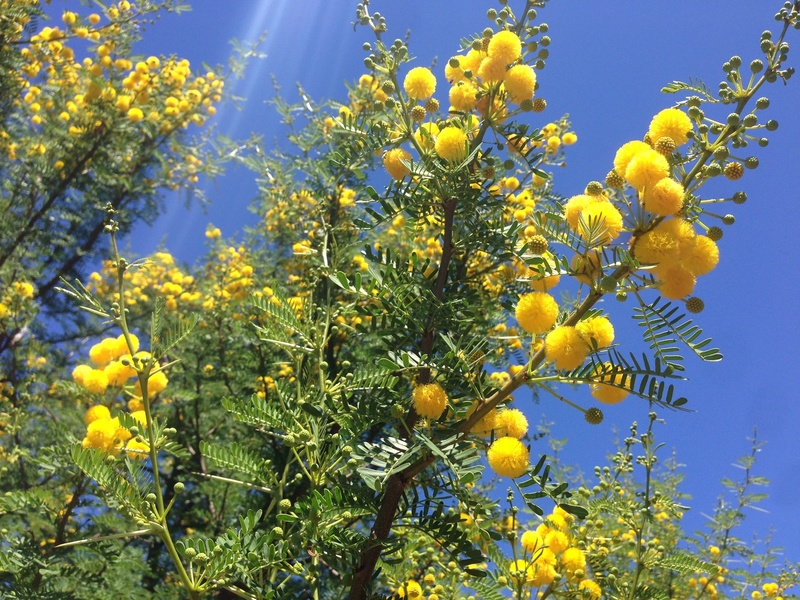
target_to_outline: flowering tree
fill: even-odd
[[[679,385],[686,351],[710,362],[722,357],[688,314],[704,310],[693,288],[718,263],[721,232],[708,208],[716,178],[739,179],[758,159],[739,157],[742,148],[774,131],[762,87],[789,78],[787,33],[800,26],[799,7],[788,2],[776,16],[779,30],[762,34],[762,56],[743,68],[739,56],[725,63],[726,81],[717,95],[701,84],[671,84],[664,91],[686,95],[642,125],[642,139],[626,142],[608,162],[608,176],[568,199],[558,194],[552,171],[578,137],[566,118],[543,124],[535,73],[544,67],[550,41],[534,2],[488,10],[492,26],[468,39],[442,70],[408,66],[411,51],[402,40],[386,43],[387,22],[365,2],[356,9],[356,21],[374,38],[365,43],[367,73],[350,90],[347,104],[275,101],[296,151],[242,153],[239,159],[256,173],[261,191],[254,207],[263,219],[242,244],[229,244],[209,225],[207,258],[194,272],[179,266],[167,251],[139,261],[121,256],[116,237],[140,213],[114,201],[95,213],[97,237],[81,252],[65,237],[65,264],[34,264],[23,241],[43,243],[35,222],[22,233],[7,230],[9,265],[41,278],[8,276],[1,316],[7,348],[5,455],[9,494],[0,504],[4,527],[3,584],[12,597],[118,597],[135,584],[153,597],[219,597],[588,598],[787,597],[798,571],[791,564],[775,571],[773,549],[747,547],[732,536],[744,506],[755,503],[749,457],[734,508],[723,502],[705,539],[681,531],[682,501],[674,468],[656,466],[658,411],[684,407]],[[118,3],[100,15],[63,14],[64,30],[46,27],[27,38],[24,27],[37,5],[16,1],[2,64],[22,64],[21,75],[3,72],[9,82],[4,173],[41,196],[59,194],[46,209],[93,201],[113,183],[131,202],[151,198],[159,185],[191,184],[204,161],[182,144],[178,129],[211,115],[223,84],[214,71],[195,78],[186,63],[152,57],[138,63],[127,57],[135,19],[166,5]],[[579,481],[541,450],[512,394],[522,387],[572,403],[594,425],[604,413],[569,400],[575,387],[588,386],[597,403],[613,405],[633,395],[650,404],[646,427],[635,425],[608,467],[597,467],[595,483]],[[56,278],[66,300],[102,321],[109,331],[51,367],[35,358],[18,369],[22,352],[55,353],[41,336],[19,337]],[[51,137],[82,136],[93,127],[92,153],[73,172],[99,188],[81,187],[31,146],[23,154],[53,178],[29,179],[17,152],[39,126]],[[651,352],[639,355],[615,344],[615,328],[598,301],[610,294],[630,300]],[[107,235],[108,258],[92,273],[77,268],[101,236]],[[78,64],[66,42],[89,38],[88,58]],[[68,60],[36,86],[42,63]],[[505,499],[492,492],[497,480],[512,486]],[[742,555],[751,562],[743,569],[730,567]],[[141,162],[128,176],[117,165]],[[119,138],[102,137],[119,126]]]

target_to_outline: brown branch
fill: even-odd
[[[400,501],[407,486],[413,479],[413,474],[407,469],[402,472],[389,477],[380,507],[368,539],[364,545],[348,596],[349,600],[362,600],[366,598],[368,586],[382,552],[383,546],[391,531]],[[450,264],[454,250],[453,239],[453,221],[458,198],[449,198],[443,202],[444,216],[444,225],[442,257],[433,291],[435,297],[439,302],[443,298]],[[433,310],[428,319],[420,345],[421,354],[431,356],[435,340],[434,314]],[[419,416],[412,405],[406,416],[406,432],[412,432]],[[421,369],[418,379],[418,383],[427,383],[430,379],[430,368]]]

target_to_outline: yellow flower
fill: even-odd
[[[525,552],[532,553],[540,549],[544,544],[544,542],[540,535],[535,531],[525,531],[520,538],[520,542]]]
[[[413,580],[409,580],[401,585],[398,591],[399,598],[408,598],[411,600],[416,600],[422,598],[422,588],[420,584]]]
[[[678,262],[691,251],[696,241],[696,235],[691,225],[679,218],[670,218],[661,222],[652,230],[640,236],[636,241],[634,247],[635,256],[641,262],[647,264],[662,264]]]
[[[130,368],[117,361],[112,361],[106,365],[103,369],[108,379],[109,385],[116,387],[122,386],[127,380],[135,374]]]
[[[159,371],[148,376],[147,388],[148,392],[148,397],[152,397],[165,389],[169,381],[163,371]],[[134,385],[134,395],[142,397],[140,381],[137,379]]]
[[[101,394],[105,392],[109,382],[107,376],[103,370],[93,369],[84,374],[81,384],[88,392]]]
[[[506,62],[502,60],[491,57],[487,57],[482,60],[477,72],[477,74],[483,81],[488,83],[501,81],[505,77],[506,71]]]
[[[402,179],[410,174],[410,169],[405,163],[411,163],[411,155],[405,150],[399,147],[391,149],[384,153],[383,158],[383,164],[387,171],[394,179],[398,180]]]
[[[433,419],[438,419],[446,409],[448,400],[447,395],[443,388],[437,383],[429,383],[420,385],[414,387],[413,394],[413,402],[415,410],[420,416]]]
[[[585,571],[586,565],[586,559],[582,550],[576,547],[572,547],[566,549],[561,556],[561,563],[569,575],[573,576],[576,571]]]
[[[716,243],[710,238],[706,236],[697,236],[694,243],[686,254],[681,258],[681,264],[693,274],[697,276],[705,275],[715,268],[719,261],[719,249]]]
[[[104,419],[110,419],[111,417],[109,409],[103,405],[96,405],[91,407],[85,412],[84,417],[84,422],[87,426],[91,423],[97,420]]]
[[[578,139],[577,135],[573,132],[567,132],[562,137],[562,143],[567,146],[572,145],[576,143]]]
[[[13,282],[12,288],[15,292],[21,296],[26,299],[32,299],[34,295],[34,288],[32,284],[28,282]]]
[[[72,377],[76,384],[83,386],[86,375],[92,371],[92,367],[88,365],[84,364],[80,364],[75,367],[72,372]]]
[[[410,70],[406,76],[403,83],[405,91],[411,99],[422,100],[426,99],[432,96],[436,88],[436,78],[430,70],[424,67],[415,67]]]
[[[473,84],[468,81],[461,81],[452,86],[449,93],[449,98],[452,110],[459,112],[468,112],[475,108],[477,101],[477,90]]]
[[[143,441],[129,440],[125,447],[125,451],[128,458],[135,459],[143,459],[149,457],[149,453],[150,449],[149,444]]]
[[[614,373],[608,372],[602,374],[604,370],[610,371],[611,367],[611,363],[606,363],[598,366],[596,370],[598,382],[590,384],[592,396],[600,402],[606,404],[615,404],[620,402],[626,398],[628,394],[627,390],[609,384],[613,383],[617,386],[622,385],[624,378],[623,373]]]
[[[659,290],[662,296],[666,298],[676,300],[684,298],[692,293],[695,287],[696,279],[690,270],[679,264],[668,264],[670,265],[659,266],[656,271],[660,284]]]
[[[450,162],[462,161],[466,156],[468,148],[468,142],[466,133],[462,130],[456,127],[447,127],[439,132],[435,144],[435,152],[443,159]]]
[[[666,158],[656,151],[648,148],[648,150],[641,151],[631,158],[623,175],[624,179],[632,186],[638,189],[654,187],[658,182],[669,175],[669,164]]]
[[[585,319],[576,324],[575,328],[591,348],[594,341],[599,349],[609,347],[614,339],[614,329],[612,324],[608,318],[604,316],[598,316]]]
[[[92,362],[97,365],[104,365],[118,357],[116,339],[114,338],[106,338],[97,344],[93,345],[90,349],[89,356]]]
[[[134,123],[138,123],[144,119],[144,115],[142,110],[137,107],[132,107],[127,112],[127,116],[130,122]]]
[[[573,370],[580,366],[588,355],[589,347],[579,332],[573,326],[559,326],[548,334],[545,339],[545,353],[548,361],[554,361],[557,369],[564,370]]]
[[[487,50],[488,56],[503,62],[504,66],[515,61],[520,57],[522,46],[520,38],[513,32],[508,30],[504,30],[493,35],[489,42]]]
[[[209,239],[218,239],[221,235],[221,230],[213,225],[209,225],[205,232],[205,236]]]
[[[621,212],[610,202],[602,200],[588,202],[580,214],[583,224],[579,221],[577,230],[580,236],[588,243],[595,245],[606,245],[619,236],[623,226],[623,218]]]
[[[531,66],[523,64],[519,64],[514,66],[505,73],[504,81],[504,85],[512,102],[519,103],[524,100],[533,98],[536,82],[536,74]]]
[[[414,133],[414,138],[423,150],[428,151],[434,147],[435,140],[439,132],[438,126],[434,123],[422,123]]]
[[[495,428],[496,416],[498,411],[495,407],[487,413],[470,429],[470,433],[481,435],[487,435]],[[478,406],[478,402],[474,400],[467,412],[467,419],[474,413]]]
[[[526,332],[536,334],[542,334],[551,329],[555,323],[558,316],[558,305],[555,299],[551,295],[544,292],[535,291],[521,296],[517,305],[515,315],[517,320],[520,325]]]
[[[642,205],[648,211],[661,216],[671,216],[681,210],[683,204],[684,188],[680,183],[668,177],[658,181],[654,186],[645,189],[642,199]]]
[[[660,138],[667,137],[673,140],[677,146],[681,146],[688,141],[688,134],[692,129],[692,123],[690,119],[683,111],[673,108],[669,108],[661,111],[655,115],[650,124],[648,134],[651,140],[655,142]]]
[[[495,429],[498,436],[502,435],[520,439],[528,432],[528,423],[527,419],[521,411],[517,409],[505,409],[497,412],[495,423]]]
[[[491,469],[499,475],[514,478],[521,476],[525,473],[529,465],[529,452],[526,446],[519,440],[513,437],[501,437],[494,441],[487,451],[487,461]]]
[[[624,177],[628,165],[634,156],[643,151],[651,150],[650,146],[644,142],[636,140],[624,144],[616,153],[614,160],[614,170],[620,177]]]
[[[602,595],[602,590],[598,584],[592,580],[586,579],[581,581],[579,585],[579,589],[589,596],[589,600],[599,600]]]

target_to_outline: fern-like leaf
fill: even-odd
[[[673,305],[670,301],[664,302],[659,296],[650,304],[645,304],[639,297],[640,307],[635,307],[633,317],[644,330],[644,341],[649,343],[656,356],[674,369],[680,371],[686,370],[682,364],[683,358],[677,345],[679,341],[693,352],[702,360],[712,362],[721,360],[723,356],[718,348],[708,347],[711,342],[710,338],[702,339],[703,331],[682,313],[679,306]]]

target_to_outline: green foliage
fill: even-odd
[[[292,148],[265,152],[259,139],[216,144],[253,173],[260,191],[252,210],[261,218],[236,245],[209,226],[207,255],[194,270],[181,266],[166,251],[135,261],[120,254],[117,235],[157,217],[159,189],[187,189],[218,168],[203,140],[188,140],[183,128],[204,122],[222,96],[221,77],[214,70],[199,76],[173,58],[134,60],[130,53],[146,19],[181,6],[172,2],[103,5],[100,29],[87,15],[64,15],[65,32],[37,29],[38,3],[0,0],[0,276],[0,332],[0,466],[3,476],[0,500],[0,590],[15,598],[112,598],[136,592],[143,598],[340,598],[393,597],[462,598],[698,598],[740,597],[758,587],[768,597],[789,597],[798,567],[776,567],[776,550],[750,546],[734,536],[746,509],[761,500],[751,456],[743,461],[744,481],[722,481],[736,500],[721,500],[707,533],[687,534],[680,525],[685,506],[674,461],[660,467],[654,411],[644,432],[634,425],[607,467],[596,467],[594,484],[544,451],[512,397],[520,388],[550,394],[582,411],[591,424],[603,416],[572,401],[575,387],[643,399],[649,408],[684,409],[682,345],[706,362],[723,357],[680,307],[669,269],[685,267],[690,282],[707,267],[697,233],[711,217],[701,198],[717,169],[709,164],[743,141],[749,125],[723,126],[698,109],[734,101],[736,123],[762,85],[790,75],[780,43],[799,19],[796,7],[783,9],[778,47],[764,50],[769,73],[743,84],[736,64],[726,63],[729,85],[715,95],[700,80],[666,85],[667,93],[686,92],[688,144],[665,160],[669,178],[687,193],[683,211],[668,216],[646,210],[648,190],[622,172],[570,199],[556,193],[554,172],[576,139],[567,116],[543,126],[531,81],[522,81],[544,67],[549,40],[535,10],[492,9],[497,29],[463,39],[464,55],[448,61],[451,83],[475,86],[475,103],[447,113],[404,79],[411,56],[404,40],[385,44],[386,21],[360,3],[356,21],[373,33],[365,75],[349,89],[347,103],[317,103],[300,87],[298,104],[274,100]],[[638,297],[632,312],[650,352],[638,355],[619,345],[601,301],[613,293]],[[475,53],[505,36],[512,42],[495,77]],[[671,238],[672,254],[646,241],[664,223],[685,227]],[[65,43],[89,36],[87,68],[78,70]],[[40,226],[45,220],[62,224],[54,238]],[[495,489],[511,478],[504,502]],[[417,70],[422,89],[433,74]],[[239,57],[256,55],[256,48],[238,48]],[[531,84],[525,98],[517,98],[515,88]],[[650,148],[640,154],[661,168]]]

